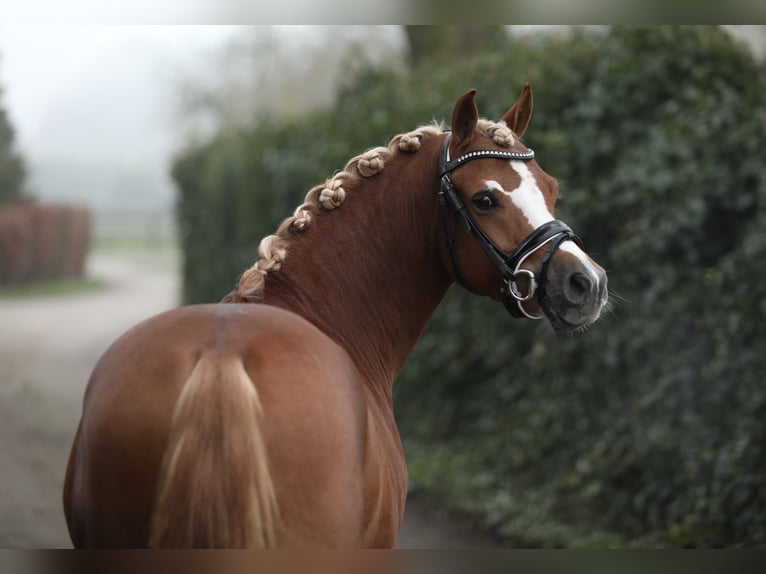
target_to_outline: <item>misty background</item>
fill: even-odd
[[[445,303],[400,389],[406,444],[418,488],[441,496],[433,505],[478,514],[494,531],[512,539],[522,531],[522,543],[562,545],[623,544],[612,532],[644,535],[643,542],[700,545],[764,539],[763,514],[755,499],[762,485],[762,405],[766,405],[756,348],[762,322],[750,320],[759,301],[762,202],[756,194],[762,181],[762,65],[766,50],[766,26],[726,26],[760,57],[758,65],[731,47],[719,29],[610,30],[594,26],[559,43],[543,41],[544,35],[571,33],[569,26],[494,26],[498,36],[458,66],[454,52],[477,47],[493,28],[460,30],[462,45],[446,34],[437,54],[445,61],[416,61],[416,40],[407,26],[45,26],[0,24],[0,111],[6,110],[27,169],[24,194],[43,202],[81,205],[91,214],[95,233],[91,273],[104,283],[80,298],[51,299],[43,313],[38,302],[12,298],[0,309],[0,445],[11,463],[0,465],[0,545],[68,545],[60,511],[60,479],[81,401],[82,388],[101,348],[137,319],[178,303],[177,282],[190,285],[185,301],[216,300],[256,253],[257,240],[300,200],[307,182],[315,182],[343,162],[327,161],[330,136],[342,147],[341,160],[393,133],[394,118],[408,127],[452,108],[438,105],[487,80],[483,103],[519,89],[519,75],[531,74],[540,111],[534,123],[548,162],[568,185],[566,207],[588,230],[588,243],[622,267],[614,277],[633,302],[586,338],[559,340],[520,325],[511,334],[494,309],[460,300],[459,292]],[[741,205],[729,229],[720,223],[728,188],[761,207],[756,218]],[[592,162],[567,138],[587,126],[603,161]],[[552,518],[558,511],[567,520],[580,520],[587,509],[593,520],[573,535]],[[117,238],[136,237],[141,248],[127,255],[108,248]],[[567,417],[581,406],[589,428],[573,436]],[[641,98],[661,112],[647,130]],[[724,255],[702,266],[700,246],[715,248]],[[604,218],[591,197],[614,201],[614,188],[626,203],[607,203]],[[483,349],[514,349],[515,379],[504,356]],[[553,458],[542,445],[576,440],[574,448],[560,448]],[[694,170],[697,186],[684,179],[675,157]],[[194,200],[201,217],[173,213]],[[679,477],[679,466],[691,470],[672,492],[666,486]],[[547,345],[560,353],[559,361],[543,361]],[[626,397],[635,397],[633,417],[624,417]],[[719,417],[721,396],[736,417]],[[652,297],[670,292],[658,314]],[[711,373],[720,368],[730,385],[720,385]],[[179,249],[176,222],[182,221],[184,249]],[[645,174],[631,153],[650,161]],[[725,518],[720,539],[708,534]],[[328,138],[316,125],[338,126]],[[688,187],[685,192],[662,195],[667,188]],[[526,379],[540,379],[546,384],[527,388]],[[728,295],[711,304],[710,292]],[[692,316],[693,328],[675,319]],[[169,176],[173,165],[181,194]],[[420,29],[419,41],[428,41],[429,31]],[[639,529],[630,519],[646,517]]]
[[[122,213],[170,220],[175,195],[169,175],[169,162],[184,142],[203,140],[224,123],[248,123],[259,114],[294,114],[329,103],[348,68],[365,63],[401,61],[406,57],[407,43],[403,26],[52,26],[0,24],[0,85],[4,90],[2,99],[16,133],[16,144],[28,167],[27,193],[48,201],[80,203],[93,210],[97,229],[104,220]],[[764,53],[766,37],[762,26],[729,26],[730,31],[748,41],[758,53]],[[510,32],[527,34],[561,32],[562,26],[511,26]]]
[[[0,26],[0,85],[4,89],[2,100],[16,133],[16,145],[27,164],[27,194],[46,201],[80,204],[91,209],[97,241],[107,228],[144,221],[153,229],[146,232],[172,237],[174,191],[168,170],[174,154],[186,143],[204,140],[224,124],[248,124],[259,114],[279,115],[294,114],[329,103],[348,65],[401,58],[405,45],[402,27],[258,26]]]
[[[43,200],[83,204],[94,212],[96,230],[121,215],[171,223],[175,192],[169,176],[169,164],[184,142],[197,142],[213,134],[222,124],[248,124],[260,114],[277,115],[294,114],[329,103],[350,66],[380,62],[391,63],[406,58],[407,40],[402,26],[62,26],[0,25],[0,85],[4,90],[2,98],[16,132],[17,147],[28,167],[27,192]],[[759,54],[766,48],[766,34],[761,26],[728,26],[733,33],[748,41]],[[564,26],[510,26],[511,34],[560,33]]]

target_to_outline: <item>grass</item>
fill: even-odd
[[[445,443],[429,444],[405,438],[404,443],[411,485],[424,504],[446,512],[467,527],[484,531],[496,537],[499,545],[521,548],[581,548],[590,549],[656,547],[662,542],[639,539],[631,540],[616,532],[605,531],[567,516],[560,516],[554,505],[554,493],[547,485],[514,484],[512,477],[495,473],[482,462],[483,456],[479,449],[468,449]]]
[[[144,223],[131,220],[126,222],[122,220],[110,225],[105,223],[95,228],[93,238],[91,255],[100,256],[106,256],[138,262],[151,268],[176,272],[180,269],[181,253],[179,245],[172,227],[158,225],[148,226]]]
[[[143,222],[111,214],[114,221],[108,220],[94,227],[89,257],[106,257],[136,262],[148,268],[163,271],[179,272],[181,261],[181,253],[172,228],[165,224],[147,224]],[[98,278],[87,276],[80,278],[58,279],[43,281],[32,284],[8,287],[0,285],[0,301],[41,297],[64,296],[94,291],[105,287],[104,282]]]
[[[0,287],[0,300],[23,299],[78,294],[93,291],[103,288],[103,282],[98,279],[88,277],[82,278],[72,278],[46,281],[22,286],[4,287]]]
[[[180,264],[180,250],[173,244],[167,243],[151,247],[141,244],[124,242],[119,244],[111,243],[95,243],[88,257],[108,256],[118,259],[135,261],[147,267],[160,270],[177,271]],[[78,278],[56,279],[16,286],[0,286],[0,301],[73,295],[95,291],[105,287],[104,281],[99,277],[86,276]]]

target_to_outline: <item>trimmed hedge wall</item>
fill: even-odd
[[[57,279],[82,277],[90,242],[90,215],[86,209],[37,203],[17,203],[0,207],[0,286],[17,286]]]
[[[218,301],[256,255],[258,241],[298,204],[307,190],[360,151],[434,117],[448,119],[456,98],[469,87],[477,87],[482,115],[499,118],[527,80],[534,84],[536,112],[525,141],[537,150],[540,164],[561,183],[560,217],[572,225],[610,275],[614,309],[583,336],[558,337],[544,324],[511,320],[498,305],[452,289],[395,386],[396,410],[408,457],[413,485],[440,506],[456,511],[517,544],[532,546],[751,546],[766,544],[766,343],[766,284],[761,276],[766,253],[766,73],[750,54],[717,27],[633,27],[561,37],[510,39],[506,48],[463,63],[416,71],[363,71],[342,89],[333,108],[295,120],[248,127],[186,151],[174,165],[184,249],[185,301]]]

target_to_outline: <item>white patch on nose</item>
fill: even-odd
[[[569,252],[578,258],[593,280],[595,285],[599,285],[600,283],[599,275],[595,267],[590,259],[582,250],[579,246],[572,241],[565,241],[558,247],[563,251]]]
[[[520,177],[520,183],[517,188],[509,192],[504,189],[497,181],[491,180],[485,181],[485,185],[508,196],[512,202],[523,214],[534,230],[542,225],[554,219],[545,202],[544,196],[526,162],[520,161],[509,161],[510,165]],[[559,248],[577,257],[591,276],[595,284],[599,284],[599,274],[590,259],[576,243],[568,240],[562,243]]]

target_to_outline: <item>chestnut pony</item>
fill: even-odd
[[[557,182],[539,167],[532,151],[520,142],[532,112],[532,93],[528,85],[499,123],[479,118],[473,89],[456,101],[449,133],[432,124],[395,137],[387,147],[373,149],[352,159],[343,171],[308,192],[305,203],[260,243],[258,259],[222,303],[178,308],[146,320],[119,338],[96,364],[85,394],[83,413],[69,459],[64,490],[64,506],[71,539],[76,547],[391,547],[396,543],[408,485],[407,469],[392,409],[392,384],[451,283],[499,301],[515,316],[547,319],[556,331],[576,330],[596,321],[606,300],[605,272],[582,251],[577,236],[552,214],[557,195]]]

